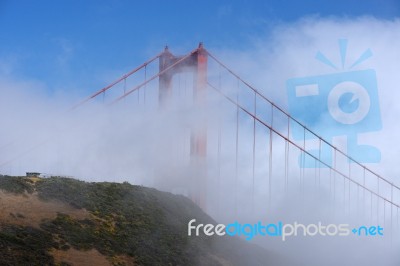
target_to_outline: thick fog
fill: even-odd
[[[293,237],[284,242],[280,238],[256,237],[252,241],[287,256],[303,265],[398,265],[400,259],[398,254],[400,226],[398,208],[362,189],[342,176],[316,163],[317,168],[300,168],[299,163],[300,150],[276,134],[222,97],[211,87],[207,87],[207,105],[199,106],[193,105],[193,76],[188,72],[174,78],[173,96],[166,108],[158,107],[158,81],[153,81],[114,105],[109,103],[143,79],[143,72],[139,78],[133,77],[73,110],[68,109],[82,99],[82,94],[70,93],[66,90],[55,89],[51,95],[42,80],[26,79],[12,75],[12,65],[2,64],[0,68],[0,109],[1,113],[0,174],[22,175],[30,171],[53,175],[71,176],[88,181],[127,181],[134,184],[150,186],[191,197],[200,187],[206,202],[202,207],[219,222],[227,224],[236,221],[243,223],[257,223],[293,222],[334,224],[345,223],[355,227],[363,225],[380,225],[385,227],[385,235],[381,237]],[[381,154],[380,162],[365,165],[394,184],[400,185],[398,162],[400,150],[396,142],[400,129],[397,121],[400,107],[396,102],[400,95],[398,89],[400,82],[400,21],[379,20],[371,17],[362,17],[354,19],[309,17],[294,23],[275,25],[264,37],[257,37],[249,47],[240,50],[206,47],[209,51],[281,108],[289,110],[286,83],[288,79],[372,69],[376,74],[382,129],[371,132],[363,132],[357,135],[359,142],[377,147]],[[209,82],[268,123],[271,112],[270,105],[256,96],[257,108],[253,104],[253,92],[209,58]],[[207,128],[207,158],[190,157],[190,139],[200,128]],[[392,197],[390,186],[382,182],[378,189],[373,174],[368,174],[366,186],[399,204],[400,192],[396,188]],[[344,156],[338,160],[343,169],[350,168],[352,178],[362,185],[364,175],[361,168],[351,165]],[[274,109],[273,126],[279,132],[287,132],[287,117]],[[339,135],[330,140],[333,145],[346,152],[346,135]],[[347,40],[346,55],[341,57],[338,40]],[[318,52],[331,61],[335,68],[316,59]],[[351,68],[366,50],[369,56]],[[148,77],[157,70],[157,64],[153,70],[149,69]],[[307,147],[319,145],[307,140]],[[86,91],[88,96],[101,87]],[[321,119],[321,130],[327,130]]]

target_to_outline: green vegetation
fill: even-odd
[[[70,204],[78,208],[85,208],[93,214],[93,220],[74,220],[67,215],[59,214],[55,220],[42,223],[42,229],[57,235],[72,247],[85,250],[95,248],[100,252],[110,257],[115,255],[126,254],[133,257],[138,264],[147,265],[160,265],[165,263],[173,265],[185,265],[192,264],[191,260],[194,256],[196,247],[189,244],[186,226],[189,218],[193,213],[180,217],[184,210],[191,210],[196,209],[199,215],[201,210],[183,197],[179,197],[152,189],[131,185],[127,183],[122,184],[105,182],[101,183],[87,183],[67,178],[48,178],[36,183],[36,188],[40,197],[45,200],[56,199]],[[185,204],[191,204],[189,207],[184,208]],[[183,200],[184,204],[179,202]]]
[[[54,261],[48,251],[52,248],[63,250],[68,250],[72,248],[79,250],[89,250],[93,248],[109,258],[110,263],[114,265],[123,265],[116,257],[121,255],[132,257],[136,265],[221,265],[221,261],[229,262],[233,265],[265,265],[265,251],[238,239],[221,237],[187,237],[187,224],[189,220],[195,219],[200,223],[216,223],[187,198],[149,188],[131,185],[125,182],[121,184],[105,182],[99,183],[89,183],[69,178],[55,177],[40,179],[34,182],[28,178],[0,176],[0,189],[10,192],[26,194],[37,192],[40,199],[44,201],[57,201],[66,203],[78,209],[86,209],[90,214],[90,218],[79,220],[60,212],[54,220],[43,220],[39,229],[9,225],[2,226],[0,220],[0,253],[6,256],[0,256],[0,265],[53,265]],[[253,262],[247,260],[246,253],[251,254]]]
[[[0,175],[0,189],[11,193],[20,194],[27,192],[28,193],[32,193],[34,190],[33,186],[33,182],[25,177],[15,177]]]
[[[52,256],[48,252],[49,249],[56,245],[52,238],[51,234],[47,232],[30,227],[26,227],[10,225],[1,226],[0,237],[0,249],[1,253],[0,262],[1,265],[54,265],[54,261]]]

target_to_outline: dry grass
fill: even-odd
[[[57,216],[57,212],[67,214],[76,219],[83,220],[81,219],[90,218],[89,212],[83,209],[77,209],[67,204],[56,201],[41,201],[35,193],[31,194],[14,194],[5,192],[0,190],[0,222],[14,224],[25,226],[31,226],[39,228],[39,225],[43,219],[49,219],[54,220]]]
[[[71,249],[65,251],[53,249],[50,253],[54,258],[56,263],[66,262],[72,265],[81,266],[94,266],[92,265],[101,266],[108,266],[113,265],[110,261],[114,262],[114,265],[118,265],[135,266],[134,259],[131,257],[123,255],[119,256],[115,256],[112,258],[108,258],[100,253],[96,249],[92,249],[87,251],[83,251],[77,250],[73,248],[69,248]]]
[[[77,209],[67,204],[57,201],[43,201],[39,199],[36,193],[30,194],[16,194],[10,193],[0,190],[0,223],[8,224],[12,224],[24,226],[32,226],[38,228],[41,222],[45,219],[53,220],[57,217],[57,213],[61,213],[66,214],[75,219],[82,220],[88,218],[88,219],[92,218],[89,212],[84,209]],[[87,251],[82,251],[71,248],[67,250],[60,250],[52,249],[50,253],[53,255],[56,263],[66,262],[72,265],[76,265],[83,266],[87,265],[106,266],[112,265],[105,255],[100,254],[95,248]],[[113,262],[121,263],[128,266],[135,265],[133,258],[126,256],[116,256],[112,258]]]
[[[51,253],[54,258],[56,263],[66,262],[72,265],[82,266],[86,265],[91,266],[91,265],[102,266],[108,266],[112,265],[107,259],[106,257],[94,249],[86,251],[81,251],[71,248],[65,251],[52,249]]]

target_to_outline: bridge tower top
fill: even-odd
[[[191,53],[189,57],[179,56],[174,56],[166,45],[159,59],[159,73],[164,73],[159,76],[159,103],[161,108],[167,108],[169,99],[171,97],[173,85],[172,83],[174,75],[184,72],[193,72],[193,104],[199,107],[204,106],[205,102],[207,83],[207,64],[208,54],[202,42],[200,42],[198,48]],[[190,154],[194,162],[198,162],[198,160],[204,160],[207,153],[207,132],[205,122],[191,132]],[[191,193],[192,200],[204,209],[206,204],[205,200],[206,190],[206,177],[200,174],[191,183],[196,188],[191,191],[196,191],[195,193]],[[168,67],[169,69],[165,71]]]

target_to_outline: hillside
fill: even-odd
[[[187,198],[149,188],[123,183],[89,183],[69,178],[54,177],[48,178],[35,178],[0,176],[0,265],[275,265],[280,265],[276,256],[254,245],[236,238],[229,237],[187,237],[187,222],[193,218],[202,223],[216,223]]]

